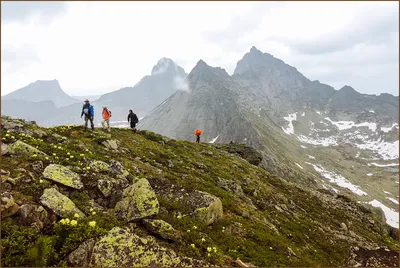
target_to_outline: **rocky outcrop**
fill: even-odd
[[[89,266],[92,253],[94,245],[95,245],[95,239],[91,239],[86,241],[82,244],[74,251],[67,257],[67,261],[70,266],[77,267],[87,267]]]
[[[21,141],[17,140],[17,141],[9,145],[4,153],[5,154],[15,155],[18,156],[31,157],[34,155],[40,156],[39,155],[43,156],[47,155],[45,153],[37,149],[36,148]]]
[[[110,167],[110,165],[102,161],[94,161],[89,165],[91,169],[95,172],[105,172],[109,171]]]
[[[116,204],[115,211],[116,214],[120,219],[130,221],[141,219],[158,214],[159,210],[159,203],[155,193],[148,181],[145,179],[140,179],[139,181],[133,184],[124,190],[123,195],[123,199]]]
[[[155,183],[154,189],[158,195],[172,203],[177,202],[183,207],[190,211],[190,215],[205,224],[209,225],[217,221],[223,217],[223,209],[221,200],[217,197],[208,193],[201,191],[196,191],[198,190],[191,191],[179,186],[173,185],[169,185],[161,183]]]
[[[66,167],[62,166],[63,165],[49,164],[51,165],[47,166],[43,173],[44,178],[57,182],[64,185],[78,190],[83,188],[84,186],[79,175]]]
[[[119,192],[120,192],[124,189],[129,186],[129,182],[128,180],[124,178],[118,179],[108,178],[104,178],[106,179],[100,179],[97,184],[98,188],[103,195],[103,196],[107,198],[111,196],[111,194],[115,195]]]
[[[140,237],[135,234],[131,233],[125,229],[115,227],[105,236],[100,239],[94,246],[91,261],[91,266],[114,267],[144,267],[149,266],[174,267],[197,266],[205,267],[206,263],[189,258],[180,256],[172,250],[161,246],[153,239]]]
[[[55,188],[49,188],[44,190],[43,194],[40,198],[40,203],[47,207],[56,214],[61,217],[67,217],[71,215],[76,213],[81,217],[85,217],[85,216],[76,206],[73,202],[72,200],[58,192]]]
[[[10,216],[14,214],[18,211],[19,207],[18,204],[16,204],[13,197],[10,192],[3,192],[1,196],[1,218],[4,218]]]
[[[178,240],[178,235],[175,229],[168,223],[162,220],[156,220],[146,219],[142,221],[146,229],[153,234],[157,235],[167,240],[171,240],[176,241]]]
[[[41,229],[48,215],[47,211],[41,206],[34,204],[23,204],[18,211],[18,213],[23,220],[25,225],[29,225],[34,228],[39,230],[40,229]]]
[[[105,140],[107,141],[103,141],[102,143],[105,147],[106,148],[110,150],[118,150],[118,144],[116,140]]]

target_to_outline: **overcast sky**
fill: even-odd
[[[7,2],[1,1],[1,95],[6,94],[37,80],[48,80],[57,79],[68,94],[77,95],[100,94],[135,84],[144,76],[150,74],[152,68],[161,57],[169,57],[189,73],[200,58],[210,65],[222,67],[232,74],[237,63],[252,46],[269,53],[295,67],[308,78],[328,84],[338,89],[345,85],[350,85],[360,92],[371,94],[389,93],[398,96],[399,86],[399,2],[167,2]]]

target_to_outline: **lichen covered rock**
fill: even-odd
[[[95,244],[95,239],[91,239],[86,241],[82,244],[67,257],[67,261],[70,266],[77,267],[87,267],[89,266],[93,248]]]
[[[69,198],[63,195],[53,188],[47,188],[49,189],[45,189],[43,194],[40,198],[40,203],[45,206],[47,207],[60,217],[67,217],[71,214],[75,214],[76,212],[79,216],[83,217],[85,216],[76,206]]]
[[[118,150],[118,144],[116,140],[105,140],[107,141],[103,141],[102,143],[107,149]]]
[[[6,154],[21,156],[30,157],[36,154],[36,155],[40,155],[44,156],[47,155],[43,152],[30,145],[18,140],[17,141],[9,145],[6,150],[5,153]]]
[[[101,179],[99,180],[97,185],[99,190],[100,190],[104,197],[110,197],[112,193],[113,194],[120,191],[125,188],[129,186],[129,182],[128,180],[123,178],[119,179],[108,178],[106,179]]]
[[[63,165],[49,164],[51,165],[47,166],[43,173],[43,176],[47,179],[60,183],[64,185],[78,190],[83,188],[84,186],[79,175],[66,167],[62,166]]]
[[[206,263],[200,261],[185,257],[178,256],[173,250],[162,247],[156,243],[153,239],[149,239],[138,236],[118,227],[115,227],[105,236],[100,239],[94,246],[91,261],[91,266],[114,267],[144,267],[153,266],[169,267],[206,266]]]
[[[110,167],[110,165],[102,161],[93,161],[90,165],[90,167],[93,171],[98,172],[105,172],[109,171]]]
[[[204,223],[204,224],[209,225],[223,217],[223,212],[222,203],[219,198],[205,192],[197,191],[198,196],[202,198],[201,199],[203,205],[195,210],[193,214],[193,216]]]
[[[185,211],[189,211],[191,216],[199,220],[205,224],[209,225],[215,222],[223,217],[223,210],[222,203],[218,197],[202,191],[192,190],[188,190],[180,186],[174,185],[169,185],[168,183],[162,182],[162,183],[152,180],[154,185],[154,189],[156,193],[166,200],[173,203],[178,203]]]
[[[116,204],[115,211],[118,218],[129,221],[141,219],[158,214],[159,210],[159,203],[155,193],[148,181],[145,179],[140,179],[139,181],[133,184],[124,190],[123,195],[123,199]]]
[[[1,218],[4,218],[10,216],[14,214],[18,211],[19,207],[18,204],[16,204],[12,195],[8,192],[4,192],[1,196]]]
[[[145,227],[148,231],[152,233],[160,236],[165,239],[169,240],[173,240],[175,241],[178,239],[178,235],[175,229],[168,223],[162,220],[156,220],[146,219],[142,221]]]

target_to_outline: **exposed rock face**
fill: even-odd
[[[119,192],[126,188],[129,184],[129,181],[123,178],[121,179],[105,178],[107,179],[100,179],[98,182],[98,188],[101,192],[106,198],[116,194],[116,192]]]
[[[194,266],[204,266],[206,263],[189,258],[179,256],[172,250],[163,247],[157,244],[154,239],[140,237],[134,234],[130,233],[125,229],[115,227],[105,236],[100,239],[94,246],[92,256],[91,266],[116,267],[139,267],[152,266],[171,267]]]
[[[63,166],[62,165],[50,164],[51,165],[47,166],[43,173],[43,176],[48,179],[62,184],[69,187],[76,189],[82,189],[84,186],[78,174]]]
[[[76,206],[69,198],[63,195],[53,188],[49,188],[44,190],[43,194],[40,198],[40,202],[51,210],[56,214],[61,217],[67,217],[71,214],[75,214],[76,213],[81,217],[85,217],[85,216]]]
[[[139,181],[133,184],[124,190],[123,195],[123,199],[119,202],[117,204],[115,208],[116,215],[120,218],[124,220],[131,221],[148,217],[153,215],[157,215],[159,211],[159,203],[155,193],[148,181],[145,179],[140,179]]]
[[[162,220],[154,220],[146,219],[142,221],[146,229],[152,233],[158,235],[167,240],[172,240],[177,241],[178,239],[178,235],[175,229],[168,223]]]

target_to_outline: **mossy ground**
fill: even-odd
[[[120,142],[119,148],[127,148],[130,153],[105,150],[101,143],[107,138],[100,129],[93,132],[84,132],[81,127],[57,127],[43,130],[49,135],[42,138],[13,133],[7,137],[3,136],[3,142],[9,143],[18,139],[25,142],[46,153],[48,158],[42,156],[20,157],[2,157],[2,168],[11,172],[10,177],[22,176],[18,168],[23,168],[32,173],[34,178],[31,182],[12,187],[14,198],[22,203],[31,200],[37,202],[44,189],[52,183],[43,178],[41,174],[32,170],[31,164],[39,159],[44,163],[44,167],[51,163],[68,166],[81,176],[85,189],[72,191],[70,198],[85,214],[89,213],[90,204],[88,191],[96,191],[97,174],[88,168],[90,161],[99,160],[106,162],[113,159],[120,162],[134,177],[147,178],[153,184],[168,182],[188,189],[204,191],[219,197],[223,204],[224,218],[208,227],[189,217],[180,217],[178,211],[184,215],[187,209],[178,202],[169,201],[157,196],[162,208],[156,217],[170,223],[183,238],[176,242],[160,242],[189,257],[201,258],[216,264],[228,264],[237,258],[259,266],[344,266],[349,249],[356,244],[345,239],[340,239],[320,228],[327,225],[333,230],[339,231],[340,223],[349,221],[353,223],[350,229],[366,240],[396,250],[400,250],[399,244],[381,230],[370,226],[352,214],[337,208],[332,208],[307,191],[288,183],[259,167],[249,164],[238,156],[232,155],[212,144],[196,144],[184,141],[170,140],[151,132],[140,132],[135,134],[127,129],[112,129],[112,138]],[[25,266],[32,263],[32,257],[38,265],[65,265],[65,257],[81,243],[89,238],[101,236],[115,226],[124,226],[110,214],[99,213],[81,220],[77,227],[66,228],[58,227],[49,230],[37,232],[13,222],[13,217],[2,220],[2,266]],[[255,206],[250,205],[237,196],[217,186],[217,177],[235,181]],[[92,230],[87,225],[90,220],[96,220],[98,229]],[[293,208],[281,211],[275,207],[283,204]],[[39,245],[44,248],[38,256],[37,250],[32,250]],[[297,256],[289,256],[289,246]],[[355,201],[347,200],[349,205],[356,206]],[[28,126],[33,132],[38,126]],[[55,137],[50,134],[57,134],[63,137]]]

